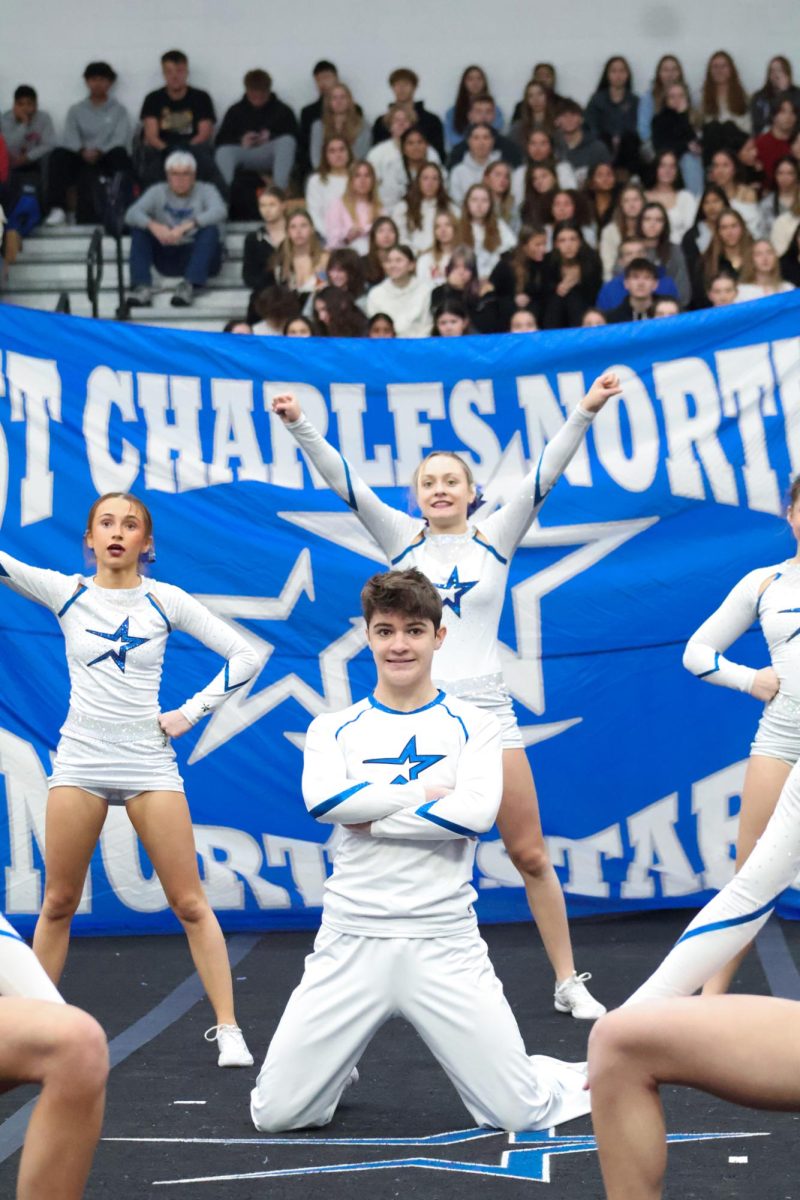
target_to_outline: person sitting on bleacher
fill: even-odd
[[[133,306],[149,306],[152,302],[152,267],[167,276],[182,276],[171,299],[172,306],[185,307],[192,304],[195,288],[204,286],[210,276],[217,274],[221,268],[222,226],[226,216],[226,204],[215,185],[197,181],[196,163],[192,155],[185,151],[176,151],[167,158],[165,165],[167,182],[154,184],[126,211],[125,222],[131,229],[130,272],[131,288],[128,303]]]
[[[197,175],[202,179],[211,180],[215,173],[213,143],[216,115],[210,94],[188,84],[189,65],[187,55],[179,50],[170,50],[160,57],[165,86],[145,96],[140,115],[142,126],[142,143],[138,153],[137,172],[143,184],[147,185],[163,180],[166,158],[173,150],[185,150],[195,158]]]
[[[272,92],[272,78],[265,70],[255,69],[247,72],[244,78],[245,93],[243,98],[227,110],[217,137],[216,161],[225,182],[230,186],[238,167],[260,175],[269,174],[274,185],[285,190],[294,164],[297,143],[298,127],[294,112]]]
[[[128,152],[131,136],[131,124],[128,111],[109,94],[118,75],[106,61],[90,62],[83,73],[89,96],[69,108],[61,143],[51,154],[48,175],[48,199],[50,211],[45,223],[51,227],[65,223],[68,189],[77,185],[77,224],[92,223],[100,219],[94,186],[101,175],[110,176],[119,171],[132,171],[132,165]]]
[[[30,233],[41,221],[43,205],[44,164],[55,143],[55,133],[53,123],[48,113],[38,108],[37,93],[33,87],[22,84],[15,89],[13,108],[0,117],[0,132],[6,143],[10,168],[5,185],[3,202],[7,221],[5,233],[4,256],[6,264],[14,262],[22,244],[22,237]]]

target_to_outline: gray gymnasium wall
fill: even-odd
[[[443,112],[452,102],[461,66],[475,60],[485,68],[499,103],[508,113],[519,96],[535,60],[552,60],[559,67],[559,90],[584,102],[596,85],[603,61],[612,53],[624,53],[632,63],[637,91],[646,86],[659,55],[668,51],[679,54],[695,90],[710,52],[722,46],[735,56],[749,91],[762,84],[767,60],[774,53],[787,53],[800,76],[800,23],[797,0],[638,0],[381,0],[370,5],[350,0],[104,0],[39,0],[28,6],[12,6],[12,0],[0,0],[7,19],[0,49],[0,105],[8,109],[15,84],[31,82],[59,126],[68,105],[83,96],[81,73],[88,59],[107,58],[118,72],[117,97],[136,113],[144,94],[161,83],[158,59],[163,50],[178,46],[190,55],[193,83],[210,91],[220,113],[241,94],[241,77],[246,69],[262,65],[272,73],[280,97],[297,108],[314,97],[310,68],[318,57],[332,57],[371,119],[384,108],[388,93],[385,79],[393,66],[410,64],[421,76],[420,94],[433,111]]]

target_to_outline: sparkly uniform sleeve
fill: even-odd
[[[411,783],[401,785],[357,780],[348,776],[344,756],[336,738],[335,718],[325,715],[313,720],[306,734],[302,783],[303,798],[310,815],[320,822],[330,824],[356,824],[385,817],[408,806],[416,807],[426,799],[423,785]]]
[[[58,615],[71,596],[75,594],[80,584],[80,576],[68,576],[56,571],[29,566],[0,551],[0,582],[24,597],[38,602]]]
[[[474,839],[490,830],[496,818],[502,794],[502,753],[500,724],[491,714],[481,714],[483,719],[478,726],[471,729],[459,757],[454,789],[440,799],[427,801],[415,808],[407,808],[371,823],[371,836],[378,838],[394,838],[432,840]]]
[[[340,452],[328,443],[305,416],[298,421],[287,426],[303,450],[331,488],[350,507],[390,561],[406,548],[423,527],[423,522],[399,511],[386,504],[354,473]]]
[[[193,726],[205,715],[214,711],[232,694],[251,679],[258,666],[257,657],[241,635],[192,596],[181,589],[170,585],[156,584],[151,595],[163,611],[169,630],[178,629],[187,633],[225,659],[225,665],[209,684],[183,703],[179,710]]]
[[[481,522],[480,533],[505,557],[511,556],[539,511],[547,496],[580,446],[594,417],[578,404],[560,430],[546,445],[535,468],[526,475],[513,499]]]
[[[749,693],[756,674],[755,669],[725,659],[722,652],[748,630],[758,616],[760,585],[768,578],[763,569],[748,573],[732,590],[720,606],[699,628],[692,636],[686,646],[683,657],[683,666],[697,677],[711,683]]]

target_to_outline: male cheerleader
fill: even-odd
[[[362,590],[362,606],[378,678],[374,693],[340,713],[317,716],[308,729],[302,789],[308,810],[318,821],[342,827],[332,875],[326,884],[322,924],[301,981],[288,1002],[251,1095],[251,1115],[258,1130],[272,1132],[328,1124],[367,1044],[387,1019],[400,1014],[412,1024],[442,1065],[477,1124],[515,1131],[544,1129],[589,1112],[590,1102],[582,1066],[528,1053],[476,925],[471,881],[476,837],[492,828],[502,792],[501,731],[495,716],[436,689],[431,677],[433,656],[445,638],[439,592],[415,569],[374,575]]]
[[[7,1090],[22,1083],[41,1083],[41,1093],[28,1125],[18,1175],[17,1200],[81,1200],[100,1132],[104,1109],[108,1059],[105,1035],[95,1020],[86,1013],[66,1004],[31,950],[0,915],[0,1090]]]

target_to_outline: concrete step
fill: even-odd
[[[67,234],[61,238],[32,236],[24,241],[22,250],[18,261],[23,262],[35,261],[62,262],[80,262],[85,263],[89,248],[90,237],[74,236]],[[245,234],[226,232],[225,243],[227,257],[233,261],[241,261]],[[104,261],[113,263],[116,259],[116,243],[109,237],[104,237],[102,245]],[[130,249],[130,237],[126,235],[123,239],[123,255],[127,259]]]
[[[53,228],[43,224],[38,226],[30,240],[62,240],[66,238],[74,237],[89,240],[96,227],[95,225],[74,225],[64,224]],[[235,221],[226,221],[225,226],[227,232],[244,236],[249,231],[259,228],[259,222]]]
[[[50,291],[56,288],[63,290],[86,290],[87,269],[85,261],[54,261],[50,259],[30,259],[21,257],[9,268],[8,281],[14,291]],[[210,282],[213,288],[242,286],[241,261],[225,260],[220,273]],[[102,290],[116,287],[117,274],[116,257],[103,260]],[[124,275],[127,283],[129,277],[126,259]]]
[[[210,315],[224,320],[242,315],[246,311],[249,292],[245,289],[220,287],[215,289],[205,289],[196,293],[192,308],[203,311],[203,316]],[[28,308],[53,311],[62,292],[67,290],[38,292],[14,291],[2,292],[2,302]],[[159,312],[166,310],[167,315],[180,314],[181,309],[173,309],[170,304],[176,280],[170,285],[155,293],[151,308],[132,310],[132,314]],[[72,312],[79,315],[91,315],[91,304],[84,291],[68,292]],[[115,289],[108,288],[100,292],[99,303],[101,315],[112,316],[117,306],[117,294]]]
[[[247,301],[236,304],[199,294],[190,308],[172,308],[169,302],[171,293],[157,295],[152,306],[148,308],[135,308],[130,310],[128,324],[213,331],[220,331],[228,320],[243,317]],[[42,308],[53,312],[58,296],[53,292],[48,298],[48,304],[31,304],[31,296],[19,295],[4,298],[7,302],[26,308]],[[116,320],[117,296],[102,294],[99,303],[99,318],[105,320]],[[70,296],[70,311],[73,316],[92,317],[91,305],[85,295]]]

